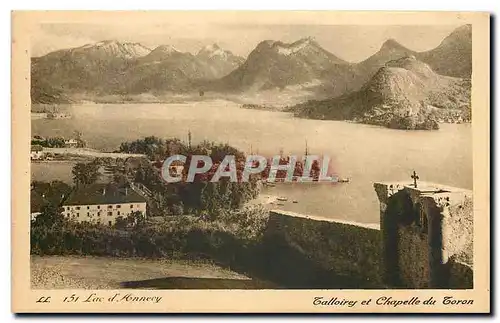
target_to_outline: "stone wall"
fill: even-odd
[[[421,289],[431,287],[429,286],[430,278],[429,253],[428,246],[429,244],[427,235],[421,233],[418,227],[414,226],[402,227],[398,229],[398,249],[401,251],[397,253],[398,258],[400,281],[401,286],[412,288]]]
[[[268,264],[267,273],[273,273],[272,278],[288,286],[294,287],[325,288],[383,288],[381,276],[381,249],[380,229],[378,224],[364,224],[303,215],[284,211],[271,211],[267,229],[264,238]]]
[[[450,264],[449,271],[449,276],[448,287],[452,289],[473,289],[473,269],[471,265],[458,261],[452,260],[448,263]]]
[[[472,191],[435,184],[421,182],[417,188],[407,183],[374,183],[375,190],[380,201],[380,224],[365,224],[305,215],[283,211],[271,211],[259,251],[255,255],[255,260],[263,277],[288,288],[354,289],[383,288],[407,288],[411,289],[434,288],[473,288],[472,250],[473,242],[472,228],[473,224]]]

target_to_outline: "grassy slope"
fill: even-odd
[[[31,279],[32,289],[109,289],[130,288],[163,289],[183,289],[208,288],[213,289],[222,288],[241,289],[270,287],[269,283],[262,282],[253,280],[245,276],[206,261],[126,259],[101,257],[47,256],[42,257],[31,255]]]

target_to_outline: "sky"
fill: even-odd
[[[55,50],[80,46],[105,40],[114,40],[140,43],[151,49],[159,45],[174,45],[178,50],[195,53],[203,46],[215,43],[224,48],[238,55],[246,57],[256,46],[261,40],[279,40],[287,43],[292,42],[304,37],[312,37],[324,48],[346,61],[355,62],[361,61],[378,51],[383,42],[391,38],[408,48],[417,51],[426,51],[434,48],[459,25],[341,25],[314,25],[234,24],[203,23],[181,25],[164,23],[160,24],[138,25],[131,23],[125,23],[118,25],[71,23],[53,23],[39,25],[31,36],[31,53],[32,57],[41,56]]]

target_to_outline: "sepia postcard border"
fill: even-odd
[[[128,11],[117,12],[89,11],[19,11],[12,14],[12,226],[12,311],[17,313],[38,312],[64,313],[73,312],[85,313],[94,312],[178,313],[369,313],[379,312],[398,313],[406,312],[475,313],[486,313],[490,311],[490,106],[490,18],[487,12],[364,12],[292,11],[226,11],[194,12]],[[219,23],[241,23],[246,21],[256,24],[271,23],[275,24],[382,25],[401,25],[472,24],[473,45],[472,82],[472,95],[474,227],[474,289],[470,290],[153,290],[31,290],[30,285],[30,253],[29,224],[30,146],[30,36],[32,28],[43,22],[99,23],[118,24],[132,20],[136,23],[144,21],[149,24],[156,21],[181,24],[187,21],[213,21]],[[434,305],[422,305],[392,307],[376,305],[373,301],[367,305],[360,305],[360,301],[383,296],[404,300],[416,296],[422,301],[432,297],[438,302]],[[161,296],[163,300],[155,304],[147,302],[129,303],[113,303],[108,299],[117,293],[132,293],[136,296]],[[359,301],[355,307],[313,306],[313,299],[320,296],[329,298],[336,297]],[[97,303],[63,303],[61,299],[73,293],[85,297],[93,292],[104,300]],[[442,305],[443,296],[452,296],[457,299],[473,299],[473,305]],[[50,296],[50,302],[42,301]]]

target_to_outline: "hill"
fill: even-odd
[[[426,64],[418,60],[413,56],[407,56],[387,63],[384,67],[380,68],[377,72],[360,90],[331,99],[320,101],[310,101],[291,108],[296,116],[321,119],[349,120],[401,129],[437,129],[439,119],[448,120],[470,120],[470,81],[462,79],[443,76],[437,74]]]
[[[419,53],[417,57],[431,66],[436,73],[443,75],[465,78],[470,78],[472,70],[472,25],[464,25],[454,30],[449,36],[444,39],[438,47],[426,52]]]
[[[31,84],[31,88],[30,95],[32,104],[65,104],[73,102],[68,96],[64,94],[63,90],[55,88],[44,82],[38,79],[34,79]]]

